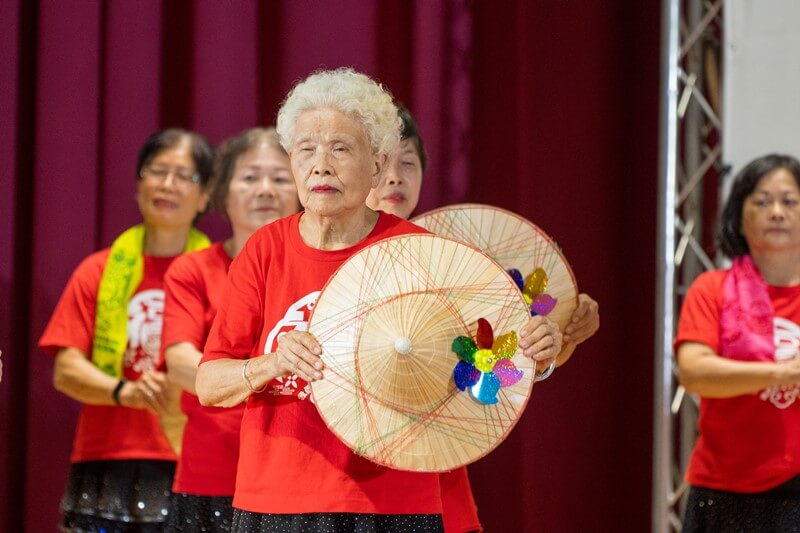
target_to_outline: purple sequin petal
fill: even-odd
[[[531,311],[533,315],[547,315],[554,309],[558,302],[557,298],[553,298],[551,295],[543,294],[534,298],[531,304]]]
[[[497,377],[502,387],[508,387],[514,385],[522,379],[523,375],[523,371],[517,369],[513,362],[510,360],[505,359],[497,362],[494,367],[493,372]]]
[[[517,269],[511,269],[507,270],[508,273],[517,285],[520,290],[522,290],[524,285],[524,281],[521,272]]]
[[[454,382],[459,390],[463,391],[479,382],[481,373],[472,365],[461,361],[455,367],[453,373]]]

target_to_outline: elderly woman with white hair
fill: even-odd
[[[401,125],[391,95],[368,77],[348,69],[314,73],[291,91],[278,114],[277,131],[289,155],[303,212],[275,222],[254,233],[230,267],[224,295],[206,345],[195,388],[204,405],[231,406],[247,401],[242,423],[240,456],[234,500],[234,531],[360,532],[437,532],[442,530],[440,489],[437,474],[404,472],[377,465],[353,453],[329,431],[309,399],[311,381],[324,379],[320,345],[306,330],[310,313],[324,285],[342,263],[369,244],[394,236],[425,231],[398,217],[366,208],[365,202],[370,190],[378,185],[387,158],[399,141]],[[538,359],[553,358],[561,349],[561,336],[554,324],[523,328],[521,344],[535,347]]]

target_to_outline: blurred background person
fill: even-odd
[[[686,478],[690,488],[683,525],[686,532],[771,531],[793,531],[800,525],[800,367],[800,199],[800,163],[794,157],[772,154],[753,160],[737,174],[720,218],[719,241],[721,252],[734,261],[729,269],[708,271],[697,278],[690,288],[682,308],[675,344],[681,382],[686,389],[701,396],[698,439],[692,454]]]
[[[162,286],[164,273],[177,255],[209,246],[208,237],[193,228],[193,223],[208,206],[214,149],[198,134],[170,128],[148,138],[139,152],[136,173],[136,197],[143,222],[120,235],[109,248],[90,255],[74,271],[38,344],[55,359],[53,382],[56,389],[83,404],[72,449],[70,474],[61,505],[64,531],[160,531],[166,515],[176,457],[162,433],[157,415],[165,411],[168,401],[165,375],[154,368],[158,361],[164,297]]]
[[[181,386],[181,408],[188,418],[184,428],[181,450],[174,481],[166,530],[176,532],[231,532],[233,510],[232,506],[239,449],[239,434],[244,404],[229,408],[201,407],[196,395],[195,380],[204,345],[221,298],[229,266],[253,232],[266,224],[299,211],[300,206],[288,156],[280,144],[275,129],[253,128],[227,139],[220,145],[214,165],[214,188],[211,198],[212,208],[226,214],[232,229],[231,237],[204,250],[179,257],[169,268],[164,280],[165,302],[162,345],[165,355],[168,380]]]

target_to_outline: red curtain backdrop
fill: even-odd
[[[161,127],[181,126],[201,131],[214,142],[247,127],[273,123],[279,103],[294,81],[321,67],[352,66],[377,77],[416,114],[432,160],[424,181],[420,211],[452,202],[475,201],[506,207],[533,220],[555,237],[572,263],[581,289],[600,301],[602,328],[552,379],[535,388],[529,408],[509,439],[494,453],[469,468],[486,531],[643,531],[649,529],[658,120],[659,2],[509,1],[385,1],[123,0],[69,2],[9,0],[0,3],[0,341],[5,368],[0,390],[0,531],[54,531],[79,405],[51,388],[52,362],[34,346],[74,266],[140,218],[133,200],[135,155],[145,137]],[[225,236],[225,224],[213,217],[202,224],[216,239]]]

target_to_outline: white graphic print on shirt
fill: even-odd
[[[800,355],[800,326],[785,318],[774,317],[775,361],[780,362],[787,361]],[[760,399],[770,402],[778,408],[784,409],[793,404],[800,394],[800,386],[796,385],[773,386],[765,389],[760,393]]]
[[[154,368],[158,361],[162,327],[164,302],[164,292],[160,289],[150,289],[135,294],[128,303],[128,323],[127,328],[128,344],[123,365],[138,375]]]
[[[277,349],[278,341],[282,335],[292,330],[307,331],[309,318],[321,291],[314,291],[290,305],[282,319],[278,321],[267,337],[263,353],[272,353]],[[311,390],[309,385],[292,373],[290,376],[277,378],[271,383],[268,392],[273,395],[283,396],[296,395],[300,401],[310,397]],[[300,384],[305,385],[299,390]]]

